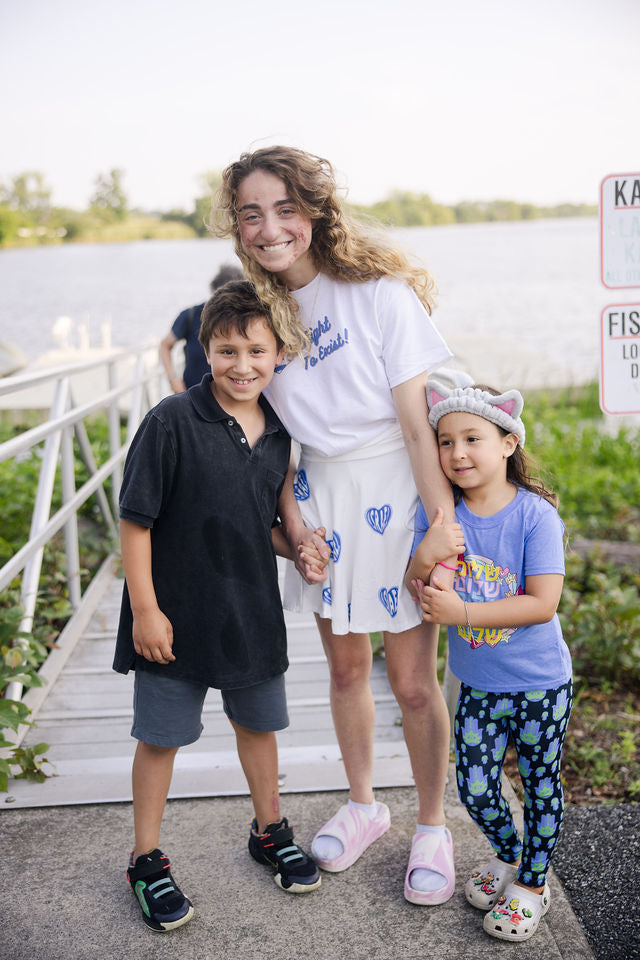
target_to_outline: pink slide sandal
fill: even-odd
[[[365,811],[353,806],[343,805],[338,811],[317,833],[312,844],[311,852],[319,867],[328,872],[341,872],[351,866],[365,851],[371,844],[388,830],[390,825],[390,811],[384,803],[378,802],[376,816],[371,819]],[[313,845],[316,838],[325,835],[337,838],[343,844],[343,854],[332,860],[326,860],[314,854]]]
[[[420,905],[437,905],[446,902],[453,895],[455,884],[455,873],[452,838],[449,830],[445,828],[444,834],[417,833],[413,838],[411,851],[405,879],[404,894],[407,901]],[[417,869],[427,869],[440,874],[445,878],[446,882],[444,886],[437,890],[427,891],[418,890],[410,886],[410,877],[412,872]]]

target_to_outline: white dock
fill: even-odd
[[[44,673],[50,675],[46,687],[30,691],[25,701],[32,709],[36,726],[30,728],[22,743],[27,746],[48,742],[49,777],[43,784],[10,779],[8,794],[0,797],[0,806],[27,807],[131,801],[130,771],[135,742],[131,737],[133,673],[125,677],[111,670],[123,581],[104,568],[85,595],[81,608],[67,627]],[[286,614],[290,665],[286,678],[290,726],[278,734],[281,792],[294,792],[346,789],[347,784],[330,714],[328,669],[312,616]],[[198,742],[182,749],[177,756],[170,798],[242,795],[249,792],[236,755],[234,734],[222,709],[219,691],[211,690],[205,701],[202,736]],[[399,721],[400,712],[387,681],[384,660],[374,660],[371,683],[376,705],[374,787],[409,786],[414,783]]]

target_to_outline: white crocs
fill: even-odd
[[[516,879],[518,865],[509,864],[502,861],[496,857],[492,857],[485,865],[474,872],[465,885],[464,891],[467,901],[475,908],[486,911],[493,907],[506,886]]]
[[[511,941],[524,941],[530,939],[535,933],[542,917],[546,914],[550,904],[550,889],[546,883],[542,895],[537,894],[513,883],[509,883],[499,897],[493,909],[484,916],[483,928],[486,933],[499,939]]]

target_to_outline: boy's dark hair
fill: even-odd
[[[205,304],[201,316],[200,330],[198,340],[208,353],[210,341],[215,334],[227,335],[232,330],[246,337],[248,325],[257,317],[262,318],[274,335],[279,351],[282,347],[282,341],[274,328],[269,307],[258,298],[254,287],[249,281],[232,281],[221,286]]]

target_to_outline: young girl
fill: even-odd
[[[448,521],[454,521],[451,490],[440,468],[435,438],[425,416],[424,393],[427,373],[444,363],[451,355],[430,320],[433,283],[428,272],[348,216],[339,199],[333,170],[326,160],[289,147],[268,147],[243,155],[225,170],[217,208],[217,235],[232,236],[246,273],[269,308],[289,355],[269,386],[268,398],[291,436],[301,444],[301,460],[278,506],[283,526],[296,556],[314,528],[325,526],[332,557],[326,582],[297,584],[295,571],[286,579],[284,601],[287,608],[315,612],[330,671],[332,714],[350,788],[349,800],[319,831],[311,845],[318,864],[333,873],[350,867],[389,826],[389,809],[374,799],[372,787],[374,704],[369,682],[372,658],[369,631],[384,631],[387,673],[403,714],[403,727],[418,792],[418,823],[406,873],[405,896],[414,903],[437,904],[449,899],[455,886],[451,835],[445,825],[443,800],[448,761],[448,714],[436,677],[437,628],[423,622],[403,583],[419,492],[430,516],[442,505]],[[455,563],[456,544],[449,563]]]
[[[524,402],[516,389],[500,395],[486,387],[447,388],[430,381],[427,391],[430,424],[437,430],[442,469],[453,485],[457,517],[466,545],[458,559],[453,591],[438,582],[448,547],[440,517],[430,528],[423,509],[417,509],[413,556],[407,571],[407,581],[419,595],[425,621],[449,625],[449,663],[461,686],[455,722],[457,777],[460,798],[493,847],[495,855],[467,881],[464,894],[473,907],[485,910],[484,931],[504,940],[526,940],[534,934],[551,900],[546,875],[562,821],[563,799],[560,777],[561,753],[572,702],[571,662],[556,613],[564,577],[563,530],[553,495],[529,475],[524,453],[525,431],[520,416]],[[525,792],[525,829],[522,843],[517,834],[510,810],[501,792],[502,763],[510,733],[515,743],[519,770]],[[424,585],[437,564],[431,587]]]

